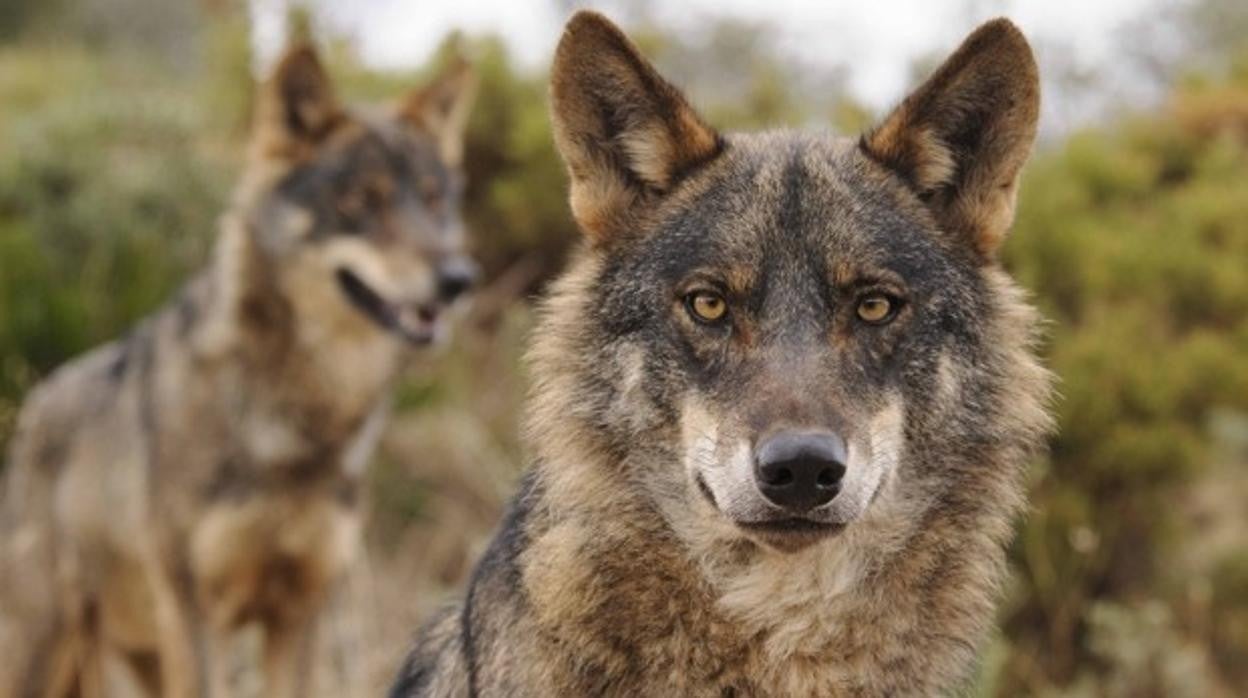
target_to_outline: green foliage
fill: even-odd
[[[1173,695],[1184,671],[1203,677],[1216,666],[1213,678],[1190,682],[1189,688],[1226,685],[1243,676],[1225,657],[1248,655],[1242,631],[1221,636],[1213,648],[1201,648],[1188,600],[1197,593],[1200,618],[1243,620],[1248,599],[1239,573],[1243,550],[1215,548],[1179,570],[1174,565],[1200,531],[1183,506],[1194,486],[1248,466],[1242,454],[1222,464],[1209,424],[1219,410],[1248,415],[1248,183],[1248,145],[1242,125],[1248,102],[1243,90],[1232,85],[1178,95],[1164,114],[1074,136],[1059,151],[1039,157],[1027,175],[1007,262],[1051,317],[1049,363],[1060,377],[1059,432],[1033,492],[1033,509],[1015,550],[1020,576],[1006,634],[1016,649],[1001,695],[1010,695],[1034,686],[1065,687],[1092,695]],[[1243,491],[1229,487],[1223,494],[1242,506]],[[1197,592],[1211,586],[1224,592],[1210,596]]]
[[[532,280],[546,277],[558,267],[568,246],[577,236],[566,202],[566,175],[554,149],[546,113],[546,82],[539,76],[521,76],[516,73],[501,42],[494,40],[481,42],[475,59],[481,78],[478,100],[467,134],[465,169],[469,184],[465,204],[465,213],[476,238],[478,257],[488,271],[499,272],[522,260],[534,269]]]
[[[216,154],[215,140],[200,137],[205,127],[199,115],[212,113],[170,77],[134,61],[63,49],[10,49],[0,51],[0,123],[4,124],[5,156],[0,159],[0,364],[0,442],[6,434],[23,391],[52,368],[93,345],[116,336],[159,303],[203,260],[228,184],[229,164]]]

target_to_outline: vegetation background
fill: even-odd
[[[1060,426],[1049,457],[1033,465],[1030,510],[1012,552],[1013,580],[975,691],[980,696],[1248,696],[1248,193],[1248,5],[1237,0],[1191,0],[1143,17],[1125,41],[1162,99],[1108,110],[1088,127],[1047,136],[1026,175],[1015,232],[1005,249],[1005,261],[1051,319],[1045,353],[1061,379]],[[205,256],[241,160],[252,82],[248,12],[232,0],[0,0],[0,446],[6,442],[24,392],[64,361],[113,336],[159,305]],[[558,267],[575,233],[565,203],[564,173],[550,145],[543,70],[520,69],[498,37],[454,38],[475,57],[484,79],[467,142],[467,212],[489,280],[453,345],[415,368],[398,394],[398,415],[375,462],[368,554],[348,581],[326,626],[321,685],[327,695],[378,695],[418,620],[462,584],[524,463],[516,427],[526,379],[519,359],[530,320],[529,300]],[[695,38],[669,35],[638,11],[630,28],[668,73],[689,87],[715,123],[729,128],[805,124],[852,131],[875,116],[846,92],[842,73],[805,71],[778,50],[767,27],[723,18]],[[349,39],[316,32],[347,95],[360,99],[388,98],[420,81],[420,73],[378,73],[363,66]],[[1059,72],[1048,91],[1094,94],[1110,77]],[[1178,44],[1149,40],[1159,23],[1178,29]],[[294,18],[299,27],[316,29],[313,11]]]

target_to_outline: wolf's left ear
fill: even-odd
[[[297,158],[318,145],[341,120],[343,113],[328,76],[312,46],[308,44],[299,44],[289,49],[279,61],[270,79],[263,84],[257,98],[256,118],[253,128],[253,142],[263,156],[272,157]]]
[[[877,126],[862,136],[861,145],[867,155],[898,173],[930,207],[938,223],[949,233],[962,235],[985,260],[990,260],[1012,224],[1019,174],[1034,142],[1039,108],[1039,87],[1037,66],[1028,43],[1014,24],[1005,19],[997,19],[980,26],[943,65]]]
[[[461,57],[456,57],[443,71],[426,86],[413,92],[400,104],[399,115],[412,124],[429,132],[437,139],[441,157],[447,164],[458,165],[462,161],[463,149],[463,138],[471,108],[475,98],[478,81],[476,72],[468,61]]]
[[[677,89],[661,77],[619,29],[602,15],[582,10],[569,20],[557,49],[552,68],[551,109],[555,142],[566,164],[570,177],[570,202],[575,219],[594,242],[602,242],[627,224],[648,204],[672,189],[691,170],[715,157],[722,148],[719,136],[697,115]]]

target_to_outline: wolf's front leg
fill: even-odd
[[[264,669],[265,673],[265,695],[269,698],[302,698],[307,695],[311,685],[312,657],[315,642],[316,614],[308,613],[292,618],[275,619],[265,625]]]
[[[157,625],[160,684],[163,698],[220,698],[226,695],[224,686],[217,685],[211,672],[207,671],[207,656],[212,649],[207,627],[199,614],[193,590],[189,584],[177,584],[174,575],[150,565],[148,578],[151,589]]]

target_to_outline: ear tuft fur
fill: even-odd
[[[1039,110],[1039,76],[1033,54],[1021,32],[1007,19],[997,19],[980,26],[936,72],[861,140],[862,150],[870,157],[897,173],[927,202],[938,222],[950,233],[967,236],[975,251],[987,259],[992,257],[1012,224],[1018,176],[1034,142]]]

